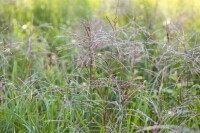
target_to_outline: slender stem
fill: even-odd
[[[94,52],[93,48],[93,44],[91,34],[91,26],[89,22],[89,21],[85,23],[82,22],[83,25],[85,29],[89,42],[89,57],[90,55],[89,59],[90,57],[89,70],[90,70],[89,73],[90,77],[89,78],[89,90],[91,98],[92,100],[92,91],[93,77],[93,50]]]
[[[90,49],[90,67],[89,65],[90,69],[90,83],[89,87],[90,93],[91,99],[92,97],[92,91],[93,77],[93,57],[92,53],[93,55],[91,48]]]

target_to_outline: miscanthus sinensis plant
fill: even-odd
[[[121,27],[116,27],[116,25],[109,26],[100,21],[91,21],[87,20],[80,23],[81,32],[66,34],[73,41],[65,45],[59,47],[60,51],[57,53],[53,53],[47,50],[36,52],[37,47],[46,44],[45,38],[41,38],[45,41],[37,42],[37,38],[32,38],[33,43],[29,49],[34,56],[28,56],[24,47],[12,50],[6,53],[6,51],[1,52],[1,68],[1,85],[0,130],[2,132],[131,132],[152,132],[156,133],[169,132],[198,132],[200,124],[200,102],[199,98],[200,92],[200,84],[199,80],[200,76],[200,47],[195,38],[196,34],[187,34],[182,31],[172,24],[167,24],[160,36],[158,37],[159,30],[152,33],[148,32],[145,28],[133,22]],[[1,43],[2,47],[8,47],[2,43]]]
[[[103,132],[177,132],[188,131],[193,132],[189,128],[199,129],[199,95],[199,84],[200,60],[199,55],[200,49],[199,45],[192,41],[191,36],[186,34],[178,28],[172,23],[165,25],[166,29],[164,37],[164,41],[160,41],[154,34],[150,33],[133,21],[124,26],[113,29],[98,23],[86,21],[82,23],[84,32],[85,33],[73,35],[74,40],[77,40],[72,44],[78,49],[77,64],[77,81],[82,92],[77,97],[81,95],[88,95],[85,100],[85,104],[90,105],[89,109],[84,118],[90,120],[86,127],[90,130],[99,130]]]

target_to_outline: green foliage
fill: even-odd
[[[0,132],[15,132],[19,133],[30,132],[38,133],[43,132],[58,132],[62,133],[69,132],[128,132],[132,133],[137,132],[198,132],[200,127],[200,84],[199,80],[200,76],[200,61],[199,54],[200,50],[197,30],[198,24],[195,18],[190,21],[182,21],[183,16],[179,16],[180,23],[176,22],[173,18],[176,14],[168,9],[161,11],[165,8],[165,3],[172,0],[163,0],[157,5],[157,0],[138,0],[132,1],[128,4],[123,1],[115,2],[84,0],[23,0],[17,1],[10,0],[6,1],[0,1],[0,118]],[[170,5],[174,8],[178,7],[180,14],[185,5],[176,5],[181,2],[177,0]],[[107,25],[101,20],[105,15],[109,15]],[[191,12],[186,10],[185,13],[187,18],[191,18]],[[165,22],[167,15],[173,15],[170,21]],[[118,21],[112,18],[119,17]],[[196,24],[190,24],[192,20]],[[192,10],[196,13],[198,9]],[[115,9],[118,8],[117,14]]]

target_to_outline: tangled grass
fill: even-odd
[[[172,23],[166,25],[166,30],[161,33],[162,37],[158,38],[157,35],[160,31],[149,33],[145,28],[141,27],[135,22],[131,22],[125,26],[111,28],[100,21],[87,21],[81,24],[82,32],[78,34],[71,33],[66,35],[72,42],[56,47],[57,52],[51,52],[48,48],[46,40],[39,35],[33,33],[21,42],[13,42],[13,40],[5,40],[0,43],[1,48],[0,55],[1,59],[0,70],[0,94],[1,98],[0,115],[0,132],[58,132],[62,133],[67,132],[150,132],[156,133],[171,132],[199,132],[200,124],[200,102],[199,98],[200,94],[200,47],[198,43],[195,43],[194,35],[186,35]]]

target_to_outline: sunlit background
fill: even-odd
[[[19,41],[34,30],[34,33],[39,33],[47,39],[51,46],[58,44],[57,40],[53,37],[57,36],[62,35],[66,32],[80,30],[75,27],[83,20],[88,19],[98,20],[98,19],[102,20],[109,25],[108,19],[113,20],[117,15],[118,19],[118,25],[122,26],[125,25],[131,21],[134,21],[140,25],[146,27],[146,29],[150,31],[161,30],[164,28],[163,26],[166,22],[175,24],[179,29],[192,32],[197,31],[198,33],[200,26],[200,0],[0,0],[0,29],[3,34],[4,32],[4,37],[9,38],[12,33],[12,38]]]
[[[72,25],[79,23],[80,20],[88,18],[97,19],[101,19],[106,20],[106,16],[112,18],[116,15],[119,17],[119,23],[122,25],[128,23],[129,19],[135,19],[136,22],[150,27],[147,28],[153,28],[163,23],[163,21],[170,20],[177,24],[183,28],[196,29],[199,27],[200,7],[200,0],[0,0],[0,23],[1,27],[12,26],[12,30],[18,30],[18,28],[23,27],[23,29],[28,29],[33,26],[45,26],[49,26],[53,28],[58,27],[60,28],[66,25],[65,30],[69,30]]]

